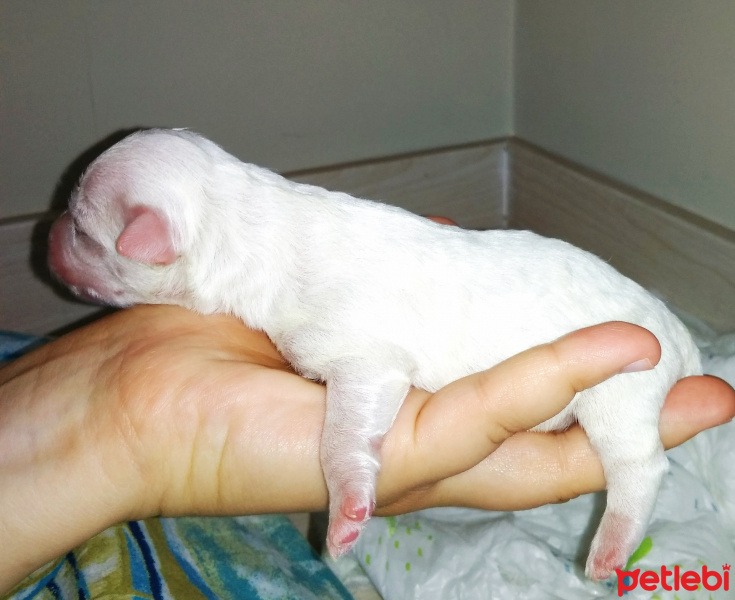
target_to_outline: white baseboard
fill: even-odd
[[[346,165],[309,172],[292,174],[291,179],[321,186],[329,189],[347,192],[358,197],[378,200],[403,207],[415,213],[441,215],[451,218],[464,228],[486,229],[503,227],[508,217],[503,174],[505,167],[506,139],[424,153],[389,158],[352,165]]]
[[[657,292],[675,306],[706,321],[721,332],[735,329],[735,233],[666,203],[611,181],[519,140],[510,140],[509,151],[511,214],[509,227],[530,229],[547,236],[564,239],[607,260],[619,270],[644,286]]]

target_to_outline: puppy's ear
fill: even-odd
[[[116,247],[118,253],[123,256],[139,262],[150,264],[165,265],[171,264],[177,257],[166,221],[159,214],[148,208],[143,207],[136,210],[135,215],[127,224],[117,240]]]

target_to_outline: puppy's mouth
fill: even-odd
[[[75,296],[88,303],[104,306],[108,306],[120,308],[128,307],[132,304],[123,300],[124,296],[123,292],[110,291],[100,292],[92,286],[80,284],[76,285],[72,285],[60,279],[59,279]]]
[[[62,275],[57,265],[49,262],[49,271],[53,279],[72,293],[75,297],[87,302],[100,305],[106,303],[97,291],[88,286],[70,282],[69,278]]]
[[[110,305],[113,303],[108,299],[103,297],[95,290],[90,287],[70,285],[59,278],[59,280],[66,285],[75,296],[89,303],[101,305]]]

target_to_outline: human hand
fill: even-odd
[[[320,471],[318,446],[324,411],[324,387],[293,374],[265,335],[248,329],[230,316],[200,316],[174,307],[146,306],[120,312],[48,345],[0,370],[0,536],[4,541],[4,559],[0,565],[0,590],[6,589],[25,574],[116,522],[158,515],[208,514],[215,515],[314,510],[326,507],[326,488]],[[649,332],[620,322],[586,329],[517,356],[488,371],[458,381],[434,394],[412,389],[382,447],[383,465],[379,480],[377,514],[392,514],[445,503],[508,510],[558,501],[605,487],[601,468],[579,427],[559,435],[524,432],[559,411],[577,390],[593,385],[643,357],[657,363],[659,344]],[[714,378],[689,378],[672,389],[660,421],[664,444],[675,445],[705,428],[727,421],[735,414],[735,395],[729,386]]]

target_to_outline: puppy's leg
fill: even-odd
[[[659,408],[666,393],[658,384],[652,389],[641,386],[617,390],[626,394],[625,398],[607,393],[605,398],[580,398],[577,416],[580,424],[585,430],[602,463],[607,483],[607,505],[600,524],[592,542],[586,565],[586,575],[593,580],[602,580],[611,576],[616,568],[623,568],[630,556],[641,542],[653,510],[660,485],[668,465],[660,439],[658,427]],[[594,389],[584,393],[602,391]]]
[[[410,380],[405,371],[396,370],[394,363],[389,362],[381,367],[374,362],[357,360],[340,361],[327,381],[327,408],[321,443],[321,462],[329,493],[329,524],[327,538],[328,551],[334,557],[344,554],[353,546],[359,534],[372,514],[375,504],[375,484],[380,465],[380,445],[409,389]]]

